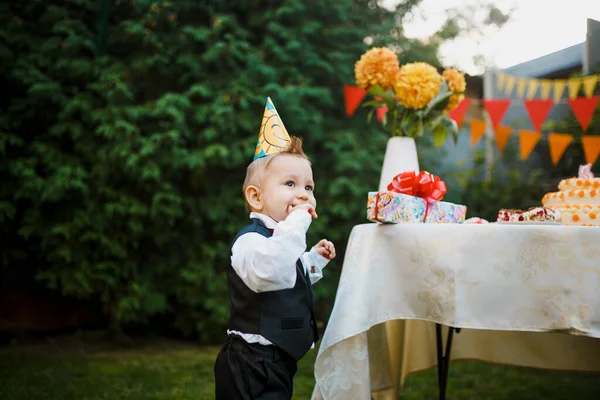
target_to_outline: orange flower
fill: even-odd
[[[424,107],[439,93],[441,86],[441,76],[434,67],[426,63],[420,62],[416,62],[403,65],[397,75],[394,85],[395,94],[401,104],[407,108],[420,109]]]
[[[359,61],[355,62],[355,77],[358,86],[366,90],[373,86],[379,85],[385,90],[391,88],[396,75],[400,68],[397,55],[391,50],[384,47],[380,48],[374,47],[369,50],[362,55]]]
[[[466,89],[466,83],[464,75],[457,70],[453,68],[449,68],[444,71],[442,75],[450,90],[454,92],[464,92]],[[464,94],[454,94],[450,97],[448,105],[446,108],[447,111],[451,111],[457,108],[460,103],[464,98]]]

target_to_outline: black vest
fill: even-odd
[[[231,266],[227,269],[229,298],[231,303],[231,314],[229,324],[229,329],[251,334],[259,334],[283,350],[296,360],[301,359],[311,347],[313,343],[319,339],[314,310],[313,292],[309,277],[299,259],[296,263],[296,282],[293,288],[282,290],[257,293],[248,288]],[[241,230],[236,236],[233,243],[242,235],[251,232],[255,232],[267,237],[272,236],[272,232],[258,219],[252,219],[252,223]]]

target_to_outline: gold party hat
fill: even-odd
[[[285,149],[290,144],[290,137],[278,114],[278,113],[270,98],[267,98],[255,152],[254,160],[269,155],[278,153]]]

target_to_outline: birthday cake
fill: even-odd
[[[558,186],[559,191],[548,193],[542,198],[542,204],[546,207],[561,213],[561,222],[566,225],[580,225],[585,226],[600,225],[600,178],[595,177],[591,170],[591,164],[580,166],[578,177],[561,180]]]

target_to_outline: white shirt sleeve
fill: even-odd
[[[268,238],[254,232],[247,233],[239,237],[233,245],[231,259],[232,267],[247,286],[255,292],[272,291],[293,288],[296,282],[296,262],[306,250],[306,233],[312,221],[312,216],[305,210],[295,210],[283,221],[278,223],[272,236]]]
[[[304,253],[301,258],[302,262],[305,267],[309,272],[309,277],[312,285],[317,282],[323,277],[322,269],[328,264],[329,260],[327,258],[320,256],[313,248],[308,252]]]

